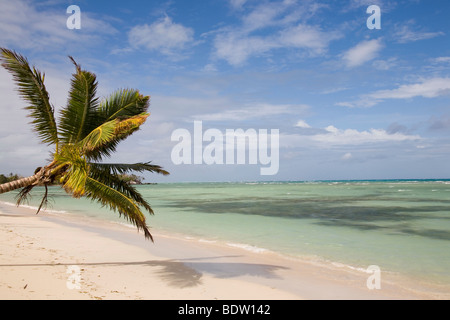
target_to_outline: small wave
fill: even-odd
[[[68,211],[62,210],[45,209],[41,209],[41,211],[47,213],[66,214],[67,212]],[[27,205],[21,205],[18,207],[23,208],[30,209],[36,211],[37,211],[39,207],[35,206]],[[10,206],[16,207],[17,206],[15,203],[7,202],[0,202],[5,205]]]
[[[217,243],[217,241],[213,240],[201,239],[197,240],[202,243]]]
[[[1,204],[9,206],[14,206],[15,208],[16,204],[8,202],[1,202]]]
[[[45,209],[44,209],[42,211],[47,213],[56,214],[68,214],[68,211],[62,210]],[[36,210],[38,209],[37,207]]]
[[[356,267],[351,265],[345,264],[338,262],[331,262],[332,265],[339,268],[345,268],[365,273],[372,273],[365,269],[360,267]]]
[[[229,243],[225,243],[229,246],[238,248],[255,253],[263,253],[268,252],[268,250],[263,248],[258,247],[246,244],[237,243],[233,243],[227,242]]]
[[[126,227],[132,229],[136,228],[135,226],[130,223],[124,222],[115,221],[109,220],[105,220],[110,223],[115,224]]]

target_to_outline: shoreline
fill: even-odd
[[[272,252],[255,253],[243,248],[227,246],[218,243],[188,239],[154,230],[155,243],[151,243],[135,230],[121,224],[96,221],[92,226],[92,219],[82,219],[68,215],[47,214],[43,211],[38,215],[26,208],[8,207],[0,204],[0,299],[134,299],[157,300],[241,300],[360,299],[449,299],[449,292],[433,292],[409,279],[401,279],[396,275],[382,274],[381,290],[369,290],[366,285],[369,274],[339,266],[320,264],[282,256]],[[79,289],[70,289],[70,281],[79,283]]]

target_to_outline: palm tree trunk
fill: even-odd
[[[0,185],[0,194],[4,193],[21,188],[31,185],[37,181],[41,173],[39,171],[38,173],[32,176],[24,178],[10,182],[3,184]]]

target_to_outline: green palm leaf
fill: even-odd
[[[89,160],[100,161],[104,156],[108,157],[115,151],[118,144],[139,129],[141,125],[145,122],[149,115],[145,113],[128,118],[124,120],[117,119],[107,122],[96,128],[84,139],[80,143],[84,150],[86,156]],[[112,129],[114,133],[110,133]]]
[[[97,114],[99,119],[103,119],[104,121],[108,121],[120,118],[124,119],[139,115],[148,111],[150,97],[141,95],[138,90],[130,89],[122,89],[116,91],[112,94],[106,99],[101,102]]]
[[[114,120],[105,123],[101,125],[89,133],[83,140],[78,143],[84,151],[94,153],[98,149],[114,140],[115,138],[116,127],[118,126],[118,120]]]
[[[150,214],[154,213],[150,205],[135,188],[131,186],[123,180],[119,178],[119,175],[133,171],[138,172],[142,172],[147,171],[166,175],[170,174],[157,165],[153,165],[150,163],[122,164],[91,163],[90,164],[90,176],[115,189],[125,194],[147,210]]]
[[[160,166],[151,164],[151,161],[146,163],[126,164],[116,164],[100,163],[90,164],[95,168],[99,169],[106,170],[111,173],[116,175],[123,174],[133,171],[140,172],[148,171],[149,172],[156,173],[164,175],[169,175],[169,173]]]
[[[54,110],[49,101],[49,96],[44,84],[45,75],[35,68],[31,69],[29,64],[26,58],[15,52],[4,48],[0,48],[1,55],[0,56],[1,65],[9,71],[13,76],[14,81],[17,83],[19,90],[18,90],[23,99],[29,103],[25,109],[29,111],[28,116],[32,118],[32,122],[34,129],[43,143],[48,144],[54,144],[58,150],[58,136],[57,127],[54,116]]]
[[[76,68],[76,73],[74,73],[71,82],[71,89],[69,93],[69,98],[67,106],[61,112],[61,119],[59,128],[61,133],[61,140],[65,143],[75,143],[85,138],[87,134],[89,134],[93,128],[92,122],[94,121],[98,105],[99,105],[97,97],[96,99],[97,83],[95,74],[81,69],[81,67],[70,57]]]
[[[146,218],[139,208],[136,202],[122,193],[107,185],[90,177],[86,178],[86,197],[97,201],[104,206],[108,206],[111,210],[119,212],[120,215],[124,215],[126,219],[135,225],[138,229],[144,231],[145,238],[153,240],[153,238],[146,223]]]
[[[132,199],[139,205],[145,208],[150,214],[154,214],[153,210],[150,205],[134,187],[130,185],[125,181],[115,174],[111,174],[107,167],[103,167],[96,164],[90,164],[90,177],[124,194],[128,197]]]

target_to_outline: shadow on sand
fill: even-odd
[[[206,261],[200,262],[197,260],[206,260],[222,258],[226,258],[224,255],[219,257],[212,257],[180,260],[160,260],[112,262],[74,263],[58,263],[54,264],[50,263],[34,264],[0,264],[0,273],[2,267],[47,267],[70,266],[76,265],[80,268],[90,266],[109,266],[113,267],[128,266],[138,266],[151,267],[153,272],[157,275],[170,286],[180,288],[194,287],[200,285],[203,273],[211,274],[216,277],[224,279],[242,276],[251,276],[267,278],[280,278],[275,271],[289,269],[285,267],[273,265],[231,262],[216,262]]]

